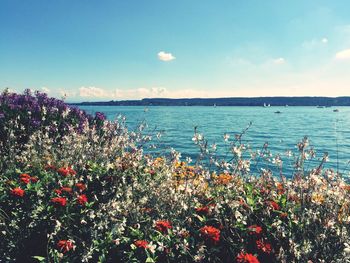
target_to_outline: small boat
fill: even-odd
[[[218,106],[214,103],[213,107],[217,107]]]
[[[338,109],[334,109],[333,112],[339,112],[339,110]]]
[[[273,113],[279,114],[283,113],[281,111],[277,111]]]

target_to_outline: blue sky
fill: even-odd
[[[130,1],[113,0],[95,1],[77,0],[39,1],[0,0],[0,88],[8,88],[18,91],[28,88],[47,91],[52,96],[60,97],[65,94],[70,101],[113,99],[130,99],[148,97],[211,97],[317,95],[335,96],[350,95],[350,17],[348,13],[350,2],[346,0],[328,1],[317,0],[271,1],[254,0],[248,1],[209,1],[186,0],[168,1],[164,0]]]

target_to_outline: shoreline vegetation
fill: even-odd
[[[330,97],[263,97],[241,98],[238,97],[234,98],[183,98],[179,99],[161,98],[147,98],[139,100],[104,101],[90,102],[68,103],[71,105],[101,106],[262,106],[266,105],[277,106],[319,106],[323,107],[340,106],[350,106],[350,97],[338,97],[334,98]]]
[[[346,262],[350,260],[350,184],[337,172],[327,167],[328,154],[324,155],[316,166],[310,166],[308,162],[315,154],[306,137],[297,143],[294,152],[290,154],[294,169],[288,178],[267,168],[253,173],[250,168],[253,163],[270,163],[282,168],[283,164],[279,155],[273,156],[269,153],[267,144],[261,151],[251,151],[241,142],[245,132],[234,135],[224,134],[223,139],[229,149],[228,159],[222,160],[215,159],[216,145],[210,145],[203,134],[195,129],[193,139],[199,150],[198,160],[181,160],[181,154],[172,149],[165,155],[156,156],[144,153],[145,147],[161,135],[146,133],[143,123],[135,130],[129,130],[122,116],[113,121],[107,121],[103,113],[98,112],[93,116],[43,93],[26,90],[23,94],[3,92],[0,97],[0,262],[7,262],[173,262],[268,263],[281,262]],[[210,161],[208,166],[202,161],[206,158]]]

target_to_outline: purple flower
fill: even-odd
[[[105,114],[100,112],[96,112],[95,115],[95,119],[98,120],[102,121],[106,120],[106,118]]]

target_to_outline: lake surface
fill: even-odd
[[[326,167],[338,169],[346,176],[350,173],[347,165],[350,159],[350,107],[325,108],[307,107],[205,107],[198,106],[192,107],[174,107],[156,106],[148,107],[146,111],[144,107],[134,106],[80,106],[80,108],[92,114],[98,111],[105,113],[108,119],[113,120],[120,114],[125,115],[129,128],[134,128],[142,121],[147,121],[149,130],[163,130],[164,134],[162,138],[166,146],[171,147],[182,153],[183,158],[190,156],[193,160],[199,153],[197,146],[193,143],[194,127],[197,126],[199,131],[209,140],[209,144],[218,143],[218,153],[224,157],[228,149],[224,147],[223,135],[227,133],[231,135],[230,140],[236,134],[241,132],[252,121],[252,125],[243,138],[243,142],[250,145],[254,149],[260,149],[267,141],[272,154],[284,154],[288,150],[296,151],[296,145],[304,136],[308,137],[317,154],[317,158],[321,159],[325,151],[329,153],[329,161]],[[291,168],[284,165],[285,171]],[[337,108],[340,112],[332,112]],[[278,110],[281,114],[275,114]]]

